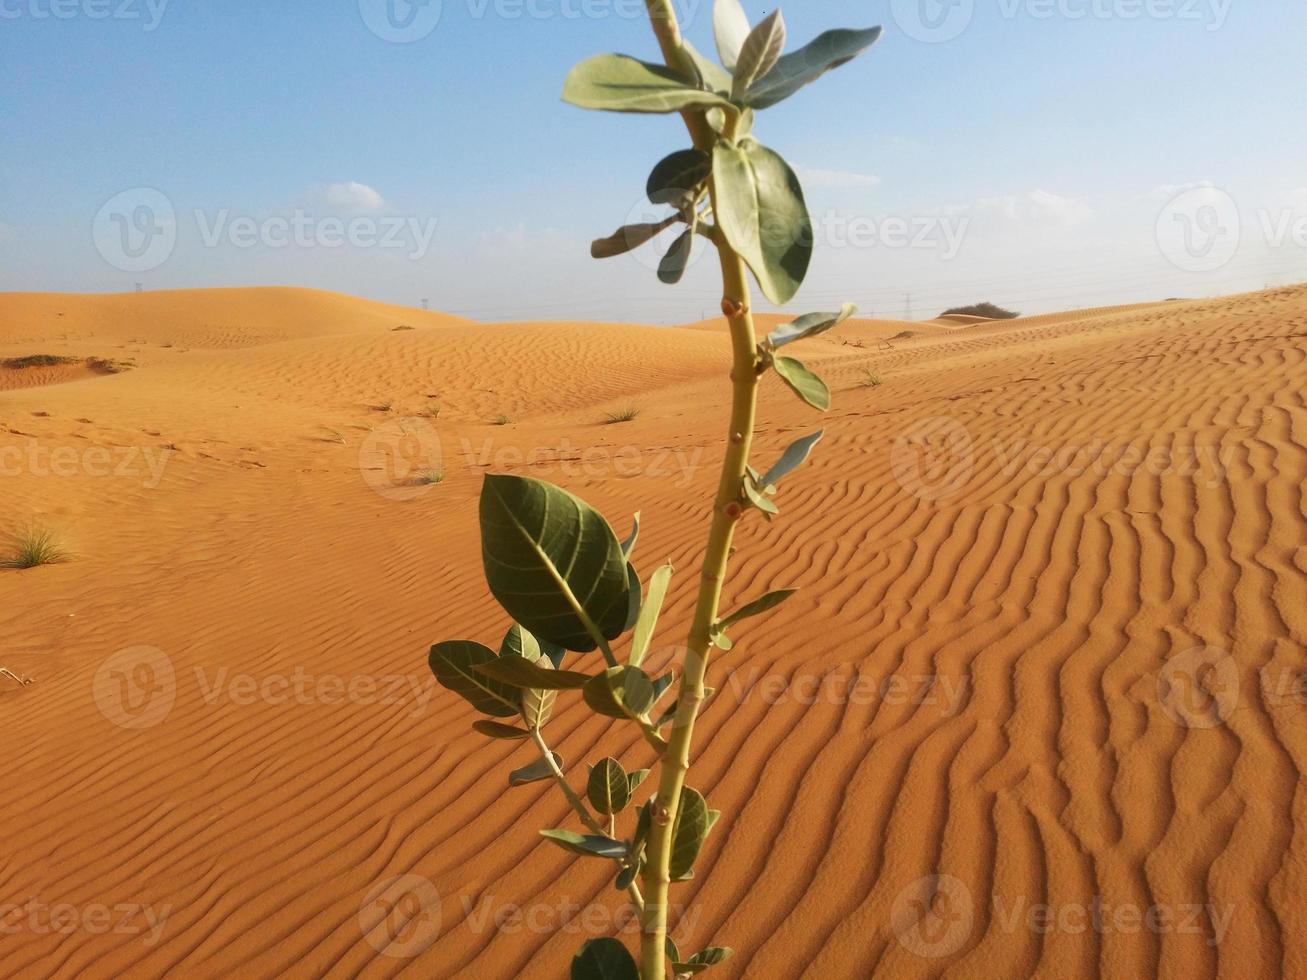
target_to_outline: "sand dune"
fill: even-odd
[[[496,644],[505,628],[481,578],[475,501],[485,469],[540,475],[587,497],[621,529],[641,509],[640,571],[670,558],[679,570],[661,626],[664,646],[685,635],[726,411],[727,354],[718,331],[594,324],[478,324],[299,289],[106,296],[0,295],[0,359],[40,354],[131,362],[111,376],[75,366],[0,387],[5,530],[36,524],[56,530],[72,560],[0,576],[1,666],[36,679],[22,689],[0,676],[7,792],[0,799],[0,903],[4,976],[289,976],[558,977],[586,934],[613,928],[621,906],[604,864],[574,860],[539,840],[537,828],[566,825],[566,805],[544,784],[508,790],[505,777],[530,751],[472,734],[470,708],[432,683],[424,659],[431,641],[459,636]],[[717,941],[738,950],[716,977],[1307,977],[1307,805],[1300,785],[1307,760],[1307,414],[1307,287],[1220,299],[1093,311],[965,327],[869,320],[795,348],[832,383],[836,407],[823,421],[767,379],[760,420],[762,457],[823,425],[828,438],[782,494],[783,520],[744,526],[728,591],[732,603],[784,585],[804,590],[785,607],[737,629],[735,650],[718,656],[691,780],[724,815],[680,900],[693,906],[673,931],[683,949]],[[645,744],[563,699],[549,728],[575,782],[601,754],[647,765]],[[378,924],[398,876],[426,901],[393,943]],[[404,454],[443,469],[444,482],[423,488],[391,478],[389,459]],[[602,425],[607,411],[638,408],[630,424]]]

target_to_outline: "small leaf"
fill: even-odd
[[[577,65],[568,76],[563,93],[563,100],[581,108],[633,113],[670,113],[693,107],[707,107],[725,104],[724,100],[716,94],[694,87],[681,77],[664,66],[643,62],[625,55],[608,54],[592,58]]]
[[[627,568],[628,584],[628,607],[623,632],[630,631],[636,625],[642,606],[643,600],[642,587],[638,573],[633,565],[628,563]]]
[[[538,641],[543,655],[549,660],[555,669],[560,668],[565,658],[567,652],[562,646],[545,641]]]
[[[482,676],[519,690],[573,690],[582,689],[592,679],[591,675],[574,672],[549,669],[520,657],[509,657],[496,660],[476,667],[475,671]]]
[[[661,282],[668,285],[677,285],[683,277],[692,255],[694,242],[694,229],[690,228],[683,232],[673,243],[661,261],[658,271],[658,277]]]
[[[485,477],[480,502],[483,565],[491,592],[511,617],[539,638],[582,654],[596,649],[600,637],[611,641],[624,631],[629,602],[629,582],[620,544],[606,520],[589,505],[558,487],[530,478],[492,474]]]
[[[807,275],[813,252],[814,236],[811,220],[797,175],[779,155],[754,141],[745,140],[733,145],[722,139],[715,144],[713,170],[718,226],[733,249],[745,259],[767,298],[777,306],[790,302]]]
[[[722,64],[729,70],[733,71],[736,67],[744,44],[751,32],[749,20],[739,0],[715,0],[713,15],[713,22],[716,45]]]
[[[729,959],[733,952],[729,947],[708,947],[696,954],[685,962],[673,961],[673,972],[679,976],[684,975],[696,975],[712,966],[717,965]]]
[[[725,98],[729,97],[732,85],[732,79],[729,73],[699,52],[689,41],[683,39],[683,48],[696,69],[703,88]],[[707,115],[719,114],[724,117],[725,113],[721,107],[715,107],[708,110]],[[741,128],[741,136],[749,130]],[[747,37],[748,26],[746,18],[745,27]],[[745,111],[751,113],[751,109]]]
[[[744,481],[743,486],[746,497],[750,503],[761,511],[768,520],[773,516],[779,514],[779,508],[766,496],[753,476],[749,474]]]
[[[492,721],[480,720],[473,724],[473,729],[479,733],[498,740],[522,740],[530,737],[530,733],[524,729]]]
[[[711,156],[702,150],[691,149],[674,152],[655,165],[647,181],[647,195],[652,203],[664,205],[678,205],[709,178],[712,168]]]
[[[628,792],[633,795],[637,788],[647,779],[650,774],[650,770],[646,769],[641,769],[628,774]]]
[[[625,858],[629,853],[629,845],[605,836],[583,835],[564,830],[542,830],[540,835],[566,850],[579,855],[615,859]]]
[[[636,876],[639,874],[640,868],[638,864],[632,864],[619,872],[614,882],[614,886],[618,892],[627,890],[635,880]]]
[[[728,652],[733,649],[734,643],[724,632],[716,631],[711,635],[711,640],[716,647],[726,652]]]
[[[605,716],[620,719],[638,719],[646,713],[653,702],[653,683],[643,671],[629,666],[608,669],[605,673],[590,680],[583,689],[583,696],[587,704],[596,712]]]
[[[596,811],[604,815],[611,815],[619,813],[629,805],[631,792],[628,776],[622,766],[614,758],[604,758],[591,769],[587,789],[587,797]]]
[[[830,408],[831,400],[829,389],[823,381],[800,362],[792,358],[784,357],[775,357],[774,362],[775,370],[784,382],[805,402],[818,410],[825,411]]]
[[[858,311],[855,304],[845,304],[839,313],[824,312],[807,314],[779,327],[767,336],[766,341],[767,345],[774,349],[799,340],[812,338],[830,330],[852,317]]]
[[[509,786],[515,787],[555,778],[554,770],[543,758],[533,763],[513,771],[509,777]],[[562,757],[556,753],[551,753],[556,765],[561,769],[563,762]]]
[[[541,656],[541,649],[538,640],[528,631],[516,623],[507,633],[499,651],[500,658],[521,658],[533,663],[539,660]]]
[[[632,530],[626,539],[621,542],[621,547],[624,558],[629,562],[640,533],[640,520],[641,516],[640,512],[636,512],[633,516],[632,523]]]
[[[677,963],[681,960],[679,949],[677,945],[669,934],[665,938],[665,957],[672,963]]]
[[[624,226],[607,238],[595,240],[591,246],[591,254],[594,259],[612,258],[629,252],[649,242],[666,229],[681,220],[680,214],[675,214],[658,223],[644,223]]]
[[[745,619],[759,615],[778,606],[796,593],[797,589],[786,589],[771,592],[747,604],[728,616],[717,624],[717,629],[723,631]]]
[[[742,101],[753,84],[767,76],[778,62],[784,49],[786,38],[786,26],[781,10],[778,8],[752,30],[743,44],[734,73],[732,96],[733,101]]]
[[[487,647],[471,641],[449,641],[432,646],[429,658],[429,666],[440,684],[461,696],[480,712],[495,717],[511,717],[518,714],[520,707],[520,696],[516,690],[478,672],[478,667],[499,661],[497,655]]]
[[[651,815],[649,803],[647,802],[639,808],[636,825],[632,841],[632,853],[637,855],[641,853],[646,842],[651,828]]]
[[[529,729],[536,730],[543,728],[551,715],[557,696],[557,691],[548,687],[527,689],[522,692],[522,716]],[[549,660],[542,658],[534,667],[546,674],[555,673]],[[507,662],[501,659],[501,663]]]
[[[708,808],[702,795],[692,788],[685,787],[682,791],[673,830],[673,845],[670,866],[671,877],[675,880],[683,879],[691,872],[708,833]]]
[[[618,940],[611,938],[587,940],[572,962],[570,980],[640,980],[636,964],[632,956]]]
[[[807,46],[781,57],[767,77],[753,86],[747,94],[747,104],[757,109],[768,108],[789,97],[827,72],[852,60],[874,44],[881,37],[882,30],[879,26],[865,30],[833,30],[822,34]]]
[[[777,463],[758,482],[763,488],[776,486],[780,480],[803,464],[824,435],[822,430],[798,440],[790,445]]]
[[[634,627],[629,663],[633,666],[639,666],[647,654],[674,570],[671,564],[666,564],[657,569],[652,575],[647,595]]]
[[[673,673],[668,673],[654,681],[654,698],[656,702],[666,691],[672,684],[675,678]]]

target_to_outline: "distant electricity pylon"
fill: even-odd
[[[429,299],[425,298],[421,300],[422,309],[425,311],[429,310]]]

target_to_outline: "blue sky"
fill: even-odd
[[[390,0],[246,0],[0,0],[0,80],[6,93],[0,160],[0,290],[110,291],[219,285],[300,284],[488,318],[694,320],[717,305],[713,263],[698,262],[677,289],[656,282],[657,252],[594,263],[587,242],[650,210],[641,194],[648,169],[686,141],[678,119],[586,113],[558,100],[565,73],[580,59],[612,49],[653,58],[657,50],[634,0],[452,0],[413,11],[420,39],[394,44],[372,30]],[[1298,121],[1306,92],[1301,57],[1307,14],[1304,4],[1238,0],[804,0],[784,8],[792,47],[831,27],[885,25],[885,37],[866,55],[761,116],[756,133],[799,168],[818,227],[817,259],[797,307],[818,309],[847,298],[882,316],[928,316],[953,303],[990,299],[1029,312],[1182,295],[1209,295],[1307,278],[1307,135]],[[137,268],[104,254],[108,201],[134,215],[141,187],[163,195],[176,245]],[[705,52],[713,51],[710,0],[675,0],[688,36]],[[363,232],[336,248],[330,217]],[[305,234],[287,244],[276,230],[298,217]],[[1195,252],[1183,236],[1227,236]],[[772,9],[745,1],[754,21]]]

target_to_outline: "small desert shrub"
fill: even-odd
[[[862,386],[872,388],[882,386],[883,380],[876,372],[868,370],[865,374],[861,382]]]
[[[646,663],[674,570],[666,563],[643,580],[632,561],[640,524],[622,542],[602,515],[566,490],[538,480],[496,473],[485,476],[479,506],[485,578],[510,623],[497,649],[464,639],[433,645],[428,662],[438,681],[486,716],[472,727],[489,738],[532,743],[539,759],[508,774],[509,786],[554,782],[572,809],[577,828],[541,830],[545,840],[582,859],[607,863],[617,890],[628,892],[641,921],[639,964],[621,940],[609,937],[587,941],[571,963],[571,980],[656,980],[694,975],[730,957],[730,948],[713,946],[684,957],[667,934],[672,885],[686,882],[719,815],[687,780],[693,726],[711,692],[705,682],[713,648],[731,650],[735,626],[786,601],[795,590],[776,589],[726,612],[721,601],[736,530],[745,519],[777,517],[779,483],[804,463],[823,435],[818,431],[794,441],[768,469],[754,469],[751,459],[760,378],[772,370],[803,403],[824,412],[832,397],[824,381],[781,347],[826,332],[853,315],[855,307],[803,315],[757,341],[748,276],[750,270],[767,300],[778,307],[791,301],[806,276],[813,247],[812,222],[793,168],[752,133],[754,116],[860,54],[880,38],[880,29],[833,31],[782,59],[787,30],[779,9],[752,28],[739,0],[717,0],[713,19],[724,68],[707,61],[682,38],[672,0],[645,0],[666,66],[614,55],[591,58],[571,71],[563,99],[582,108],[682,115],[692,147],[677,149],[655,165],[644,187],[652,204],[671,210],[660,222],[629,226],[591,244],[592,257],[609,259],[656,240],[660,230],[685,225],[657,268],[662,283],[677,283],[687,269],[695,234],[702,234],[719,253],[732,350],[730,429],[703,556],[694,622],[680,660],[656,671]],[[626,729],[613,742],[624,749],[638,737],[654,750],[656,770],[628,771],[611,756],[591,764],[583,798],[572,786],[544,732],[557,698],[577,695],[593,712]],[[565,657],[596,654],[573,669],[563,669]],[[655,791],[640,802],[636,792],[647,779]]]
[[[413,481],[415,485],[424,486],[443,484],[444,476],[443,470],[435,469],[425,469],[418,472],[414,477]]]
[[[342,445],[347,445],[347,440],[344,434],[338,430],[330,428],[324,428],[324,440]]]
[[[424,407],[421,414],[434,419],[439,417],[442,411],[442,405],[438,403],[431,403]]]
[[[4,367],[18,370],[39,367],[52,367],[77,363],[79,359],[75,357],[51,355],[30,355],[22,357],[7,359],[0,362]]]
[[[393,328],[393,332],[413,331],[415,328],[409,325],[400,325]]]
[[[497,415],[491,420],[493,425],[500,426],[506,426],[510,424],[511,420],[509,416],[501,413]]]
[[[26,569],[63,562],[68,559],[67,553],[60,547],[54,534],[48,530],[33,528],[18,533],[13,537],[10,556],[2,562],[0,566],[15,569]]]
[[[607,413],[605,417],[605,424],[619,424],[634,421],[640,413],[638,409],[634,407],[627,407],[613,412]]]
[[[382,413],[390,413],[394,406],[394,401],[389,400],[378,403],[375,407],[375,410]]]
[[[1009,311],[989,302],[984,302],[973,305],[953,308],[945,311],[942,315],[957,315],[976,316],[997,319],[1013,319],[1019,317],[1019,313]]]

